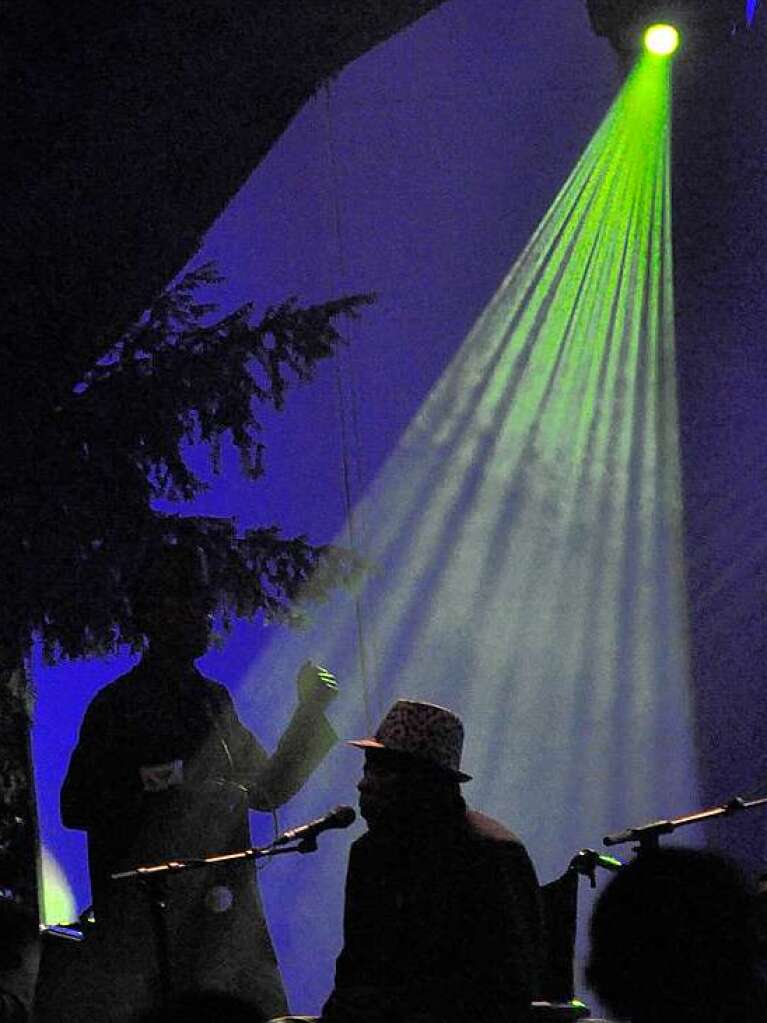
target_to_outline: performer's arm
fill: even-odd
[[[298,792],[320,762],[339,739],[323,712],[336,694],[335,681],[330,673],[314,665],[307,664],[302,667],[297,680],[299,689],[299,703],[274,753],[270,756],[237,717],[231,698],[226,694],[224,710],[226,728],[232,739],[232,754],[237,780],[247,788],[251,807],[260,810],[269,810],[282,805]]]

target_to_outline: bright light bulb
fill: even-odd
[[[644,46],[651,53],[658,56],[670,56],[677,48],[679,44],[679,34],[676,28],[668,24],[656,24],[649,27],[644,34]]]

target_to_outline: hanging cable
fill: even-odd
[[[347,544],[350,548],[359,553],[364,551],[366,531],[362,512],[355,510],[352,491],[354,483],[359,491],[361,485],[360,458],[361,447],[356,383],[352,365],[349,359],[346,388],[344,384],[344,358],[340,351],[334,363],[340,426],[342,480],[346,517]],[[337,274],[342,281],[346,281],[346,264],[339,196],[339,181],[333,127],[331,82],[327,81],[323,84],[326,145],[327,145],[333,227],[337,251]],[[379,715],[372,712],[368,652],[363,602],[360,594],[354,594],[358,662],[362,686],[363,701],[366,726],[370,734]],[[351,341],[352,321],[347,317],[347,340]],[[353,469],[355,478],[352,482]]]

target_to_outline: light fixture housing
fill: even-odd
[[[675,26],[685,43],[685,51],[700,52],[715,47],[748,29],[748,8],[744,0],[644,0],[586,0],[591,25],[597,35],[606,37],[619,55],[629,59],[644,48],[644,35],[649,26],[662,23]]]

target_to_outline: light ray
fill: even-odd
[[[380,567],[362,595],[364,619],[378,652],[370,682],[379,714],[399,695],[430,699],[458,710],[467,725],[466,769],[476,777],[466,794],[471,802],[509,822],[527,841],[544,880],[558,873],[581,846],[598,844],[607,831],[696,805],[697,791],[688,682],[674,356],[669,167],[670,63],[648,55],[641,59],[549,211],[410,426],[364,500],[371,556]],[[272,699],[267,680],[285,678],[300,649],[331,666],[348,689],[336,718],[342,735],[363,733],[362,697],[354,691],[355,622],[352,608],[339,597],[303,638],[275,642],[252,669],[257,686],[242,685],[241,699],[256,715]],[[318,804],[353,800],[359,753],[340,748],[313,787]],[[303,914],[316,896],[271,874],[275,900],[305,899]],[[326,859],[328,887],[340,864]]]

